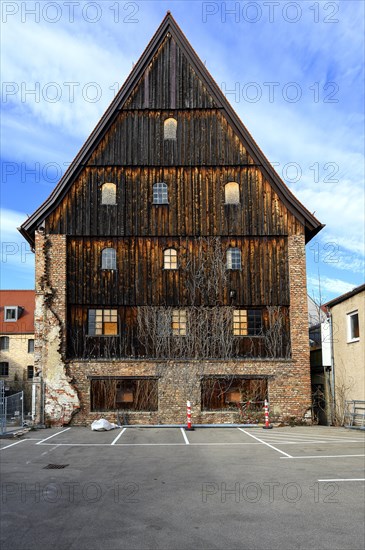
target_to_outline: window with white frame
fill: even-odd
[[[20,308],[17,306],[5,306],[4,309],[4,321],[7,322],[16,322],[18,319],[20,315]]]
[[[176,249],[172,248],[170,248],[164,250],[164,269],[169,270],[174,270],[178,269],[177,257],[177,253]]]
[[[107,270],[115,270],[116,268],[116,250],[113,248],[107,248],[103,249],[101,254],[102,264],[102,269]]]
[[[5,336],[1,336],[3,337],[0,337],[0,350],[4,351],[8,351],[9,349],[9,337]]]
[[[113,336],[118,334],[118,314],[117,309],[90,309],[88,312],[88,336]]]
[[[186,335],[187,323],[187,314],[186,310],[173,310],[172,313],[172,331],[173,335],[181,336],[185,336]]]
[[[109,182],[105,183],[101,186],[101,204],[104,205],[115,205],[116,203],[116,184]]]
[[[224,189],[225,193],[225,204],[239,204],[240,202],[240,195],[239,184],[235,182],[230,182],[226,184]]]
[[[153,204],[168,204],[168,188],[166,183],[162,182],[159,182],[153,185]]]
[[[164,139],[166,140],[170,139],[172,140],[176,140],[177,128],[177,120],[171,117],[171,118],[166,119],[164,122]]]
[[[226,265],[227,269],[232,270],[240,270],[241,268],[241,253],[240,249],[236,248],[229,248],[227,251],[226,255],[227,263]]]
[[[347,341],[349,342],[353,342],[358,341],[360,337],[359,324],[359,318],[358,311],[355,311],[348,314],[347,315]]]

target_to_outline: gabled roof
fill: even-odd
[[[35,290],[0,290],[0,332],[4,335],[34,333],[34,321],[35,299]],[[4,308],[11,306],[20,308],[20,315],[17,321],[8,322],[4,321]]]
[[[324,304],[325,307],[330,308],[334,307],[334,306],[351,298],[361,292],[365,290],[365,284],[363,284],[357,287],[356,287],[351,291],[344,294]]]
[[[37,228],[59,203],[65,195],[73,181],[79,174],[90,157],[92,153],[107,131],[124,105],[150,63],[168,33],[172,36],[187,58],[198,77],[204,84],[217,106],[223,110],[225,116],[238,136],[242,141],[248,153],[257,165],[260,165],[263,172],[282,201],[288,209],[305,227],[307,242],[324,227],[301,203],[291,192],[273,168],[248,131],[206,68],[197,55],[172,16],[168,11],[164,19],[120,90],[83,146],[54,190],[43,204],[23,223],[19,230],[31,245],[34,246],[34,233]]]

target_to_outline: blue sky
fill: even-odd
[[[341,294],[364,282],[364,72],[364,3],[360,1],[274,1],[210,2],[191,1],[79,2],[1,2],[2,33],[1,46],[2,89],[1,274],[1,288],[34,288],[34,258],[16,228],[45,200],[96,124],[158,27],[166,12],[170,10],[197,53],[219,85],[264,153],[293,192],[327,227],[307,245],[308,293],[318,299],[319,285],[323,301]]]

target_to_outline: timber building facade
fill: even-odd
[[[118,94],[48,200],[19,228],[36,253],[35,368],[42,372],[45,388],[45,421],[55,424],[88,423],[101,415],[114,421],[119,410],[130,423],[168,424],[185,422],[186,401],[191,400],[193,423],[252,421],[260,417],[263,399],[269,398],[274,418],[303,417],[311,406],[305,263],[305,245],[323,226],[289,191],[251,137],[173,19],[169,12]]]

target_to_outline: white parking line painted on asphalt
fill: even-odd
[[[124,427],[126,428],[123,428],[116,438],[112,441],[111,445],[115,445],[116,443],[126,430],[128,428]]]
[[[343,458],[360,457],[364,457],[365,455],[363,454],[356,454],[354,455],[325,455],[305,456],[307,455],[299,456],[295,456],[289,457],[292,459],[312,459],[331,458]],[[282,458],[282,459],[287,457],[279,457]]]
[[[285,455],[286,458],[293,458],[289,454],[275,447],[251,434],[247,431],[241,428],[236,428],[239,430],[260,442],[261,443],[268,446],[269,447],[282,454]]]
[[[68,427],[70,428],[65,428],[65,429],[52,435],[47,438],[43,439],[37,443],[35,444],[38,445],[43,444],[44,442],[65,432],[66,431],[70,430],[72,428]]]
[[[23,439],[25,440],[21,440],[6,446],[1,448],[0,450],[4,450],[18,444],[23,442],[28,440]]]
[[[261,445],[261,443],[231,442],[233,443],[189,443],[190,448],[194,446],[248,446]],[[121,443],[115,446],[117,447],[136,446],[186,446],[186,443]],[[67,446],[90,446],[109,447],[112,445],[108,443],[59,443],[56,447]],[[52,446],[54,443],[42,443],[42,446]]]
[[[187,445],[191,444],[190,443],[188,439],[184,428],[181,427],[180,429],[186,444]]]
[[[319,479],[318,482],[346,482],[361,481],[365,481],[365,478],[343,478],[341,479]]]

